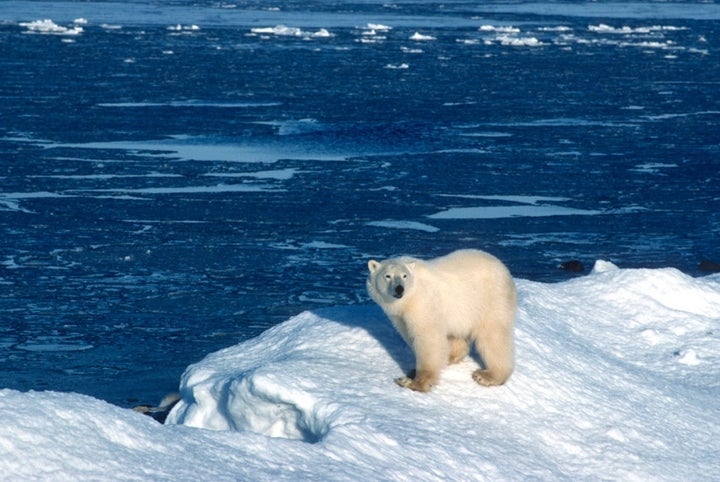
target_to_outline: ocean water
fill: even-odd
[[[406,254],[430,258],[464,246],[486,249],[504,260],[517,278],[559,282],[578,275],[557,268],[564,261],[607,259],[624,268],[671,266],[698,277],[702,260],[720,261],[720,6],[713,3],[508,2],[256,1],[141,1],[133,2],[1,2],[0,13],[0,388],[83,392],[124,406],[155,401],[176,387],[183,369],[211,352],[249,338],[303,310],[368,302],[364,286],[367,259]]]

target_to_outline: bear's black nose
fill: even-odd
[[[399,285],[395,287],[394,292],[394,297],[399,298],[401,298],[402,297],[404,292],[404,287],[401,285]]]

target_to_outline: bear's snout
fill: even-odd
[[[398,299],[402,297],[404,293],[404,287],[401,285],[395,286],[393,296]]]

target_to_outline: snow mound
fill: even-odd
[[[431,474],[452,474],[460,467],[468,467],[461,477],[486,479],[564,476],[655,479],[693,474],[710,476],[718,467],[715,439],[720,428],[712,408],[720,391],[720,283],[707,279],[695,280],[675,270],[621,270],[608,262],[598,262],[591,276],[555,285],[519,281],[519,313],[517,333],[517,372],[506,387],[490,389],[473,384],[470,375],[477,365],[472,358],[446,370],[432,394],[424,395],[397,388],[391,380],[412,368],[413,356],[376,307],[340,308],[297,316],[256,339],[213,354],[187,370],[181,383],[182,400],[169,417],[170,422],[212,429],[247,431],[320,444],[332,460],[361,460],[368,466],[402,467],[406,477],[426,479]]]
[[[1,453],[0,472],[12,479],[135,480],[451,480],[605,479],[614,480],[713,480],[720,471],[718,400],[720,393],[720,275],[694,279],[673,269],[623,270],[607,262],[597,262],[590,275],[551,285],[518,279],[517,370],[506,386],[485,389],[470,379],[477,362],[471,357],[445,370],[438,385],[426,395],[398,387],[392,380],[413,367],[413,355],[376,306],[339,307],[300,314],[256,338],[211,354],[187,369],[180,384],[181,399],[163,426],[137,413],[77,394],[0,391]]]

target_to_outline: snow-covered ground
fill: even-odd
[[[446,370],[434,391],[424,395],[398,387],[392,380],[413,366],[412,354],[376,306],[339,307],[301,314],[251,340],[212,354],[188,369],[181,382],[181,399],[164,426],[141,414],[73,393],[0,391],[0,480],[355,480],[720,480],[720,275],[694,279],[672,269],[627,270],[599,261],[590,275],[554,285],[518,280],[517,370],[507,385],[497,388],[478,387],[469,377],[477,363],[471,358]]]

